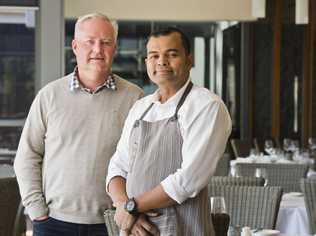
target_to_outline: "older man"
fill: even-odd
[[[33,222],[34,236],[48,235],[52,236],[107,235],[103,217],[104,210],[112,206],[112,202],[105,192],[105,180],[107,167],[119,139],[124,122],[129,110],[136,100],[142,96],[143,92],[137,87],[115,75],[111,71],[112,62],[116,47],[117,33],[117,25],[102,14],[95,13],[80,17],[75,26],[75,33],[72,46],[77,62],[74,72],[47,85],[39,91],[30,109],[21,137],[14,165],[17,176],[23,203]]]
[[[208,209],[207,184],[210,177],[214,172],[217,162],[224,151],[228,137],[231,131],[231,119],[224,104],[219,97],[204,88],[193,85],[189,78],[189,73],[192,66],[189,39],[176,27],[151,33],[147,45],[147,56],[146,63],[148,75],[153,82],[158,85],[158,89],[154,94],[137,101],[131,110],[126,121],[116,152],[110,162],[107,179],[107,189],[113,201],[117,208],[115,218],[118,225],[123,231],[137,235],[155,234],[153,226],[157,227],[162,235],[184,236],[203,235],[214,235]],[[143,215],[153,210],[159,215],[147,214],[147,218]]]

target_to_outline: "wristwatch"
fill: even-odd
[[[124,209],[129,213],[134,216],[137,216],[138,215],[138,211],[136,202],[134,198],[131,198],[127,200],[124,206]]]

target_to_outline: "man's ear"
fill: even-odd
[[[193,67],[193,61],[194,63],[193,55],[190,53],[187,57],[188,67],[191,68]]]
[[[77,55],[77,48],[78,44],[76,40],[74,38],[72,41],[72,49],[74,54]]]

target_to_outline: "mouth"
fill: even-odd
[[[99,61],[103,62],[104,60],[104,58],[102,57],[97,57],[93,58],[90,58],[89,61],[95,61],[99,62]]]
[[[169,74],[173,72],[170,70],[157,70],[156,69],[155,74]]]

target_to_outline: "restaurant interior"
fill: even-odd
[[[232,132],[225,151],[218,164],[208,186],[212,217],[216,235],[246,235],[248,229],[254,235],[306,236],[316,234],[316,92],[316,36],[316,0],[161,0],[156,2],[141,0],[128,1],[120,0],[0,0],[0,220],[0,235],[9,236],[32,235],[32,226],[21,201],[12,166],[25,120],[34,97],[43,86],[73,71],[76,63],[71,47],[76,19],[81,15],[93,12],[104,13],[117,21],[119,28],[118,45],[112,68],[113,72],[142,88],[146,95],[155,91],[156,87],[148,77],[144,61],[146,56],[146,37],[154,30],[169,26],[177,26],[188,35],[193,49],[194,64],[190,76],[193,83],[208,89],[221,97],[227,107],[232,120]],[[116,236],[118,231],[113,221],[113,211],[107,211],[106,224]]]

